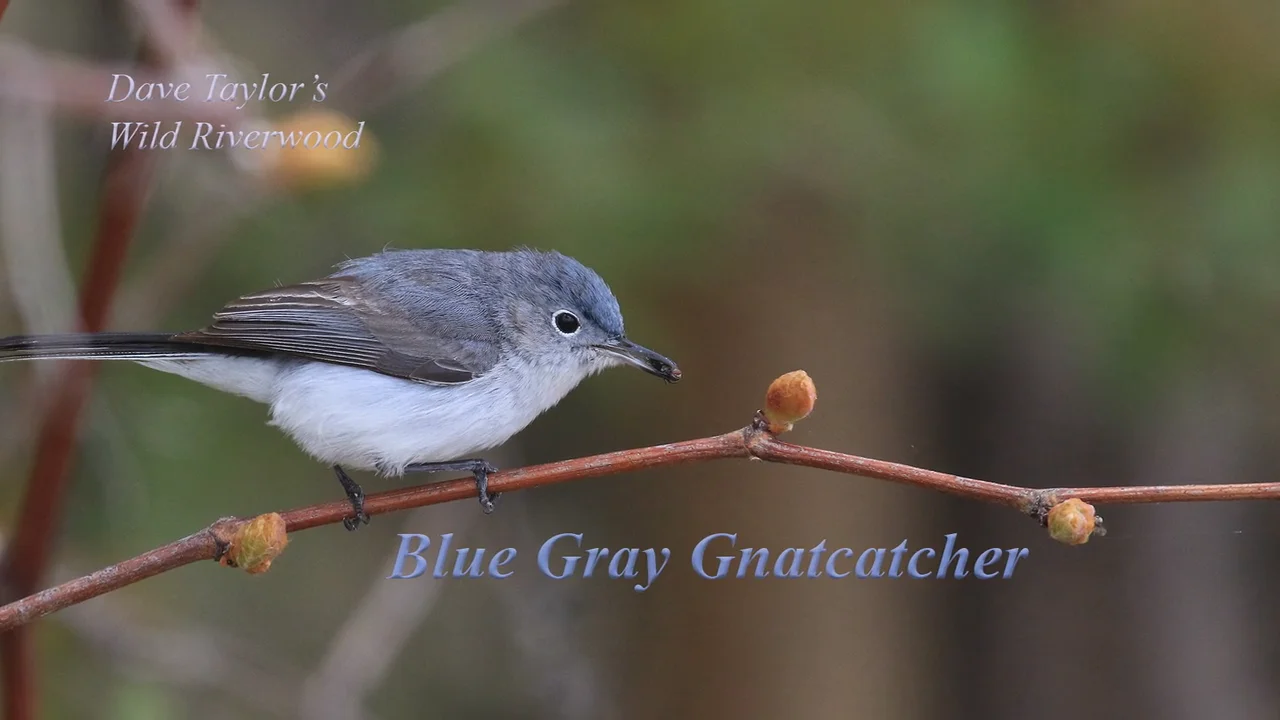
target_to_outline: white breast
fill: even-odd
[[[553,365],[505,360],[483,376],[466,384],[448,386],[417,383],[365,370],[324,363],[217,356],[194,359],[145,361],[141,364],[269,404],[272,424],[284,431],[309,454],[327,464],[399,476],[408,464],[462,459],[501,444],[563,398],[586,377],[610,363],[580,366],[562,361]]]
[[[504,361],[480,378],[465,384],[446,386],[421,384],[358,369],[322,363],[303,363],[280,373],[271,404],[271,423],[290,435],[304,450],[325,463],[398,475],[409,464],[461,459],[504,442],[561,399],[589,374],[589,369],[545,373],[541,368]]]

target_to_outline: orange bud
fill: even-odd
[[[308,188],[349,184],[364,179],[370,172],[377,156],[377,144],[364,126],[339,113],[319,110],[307,110],[276,120],[267,131],[273,134],[264,149],[245,150],[246,155],[253,153],[260,162],[258,170],[268,181],[288,189]]]
[[[769,423],[769,431],[776,434],[786,432],[792,429],[794,423],[808,416],[814,408],[816,400],[816,386],[806,372],[798,370],[783,375],[774,380],[767,390],[764,414]]]
[[[269,513],[258,516],[247,522],[240,524],[231,537],[230,547],[221,560],[223,564],[233,567],[239,567],[251,574],[259,574],[268,570],[272,562],[284,549],[288,542],[285,522],[278,513]]]
[[[1053,506],[1048,513],[1047,522],[1050,535],[1055,540],[1070,545],[1080,545],[1086,543],[1094,532],[1098,520],[1093,506],[1077,498],[1072,498]]]

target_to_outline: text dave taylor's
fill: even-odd
[[[713,533],[695,544],[689,556],[693,573],[702,578],[712,580],[731,578],[945,578],[1010,579],[1020,561],[1030,555],[1027,548],[988,548],[979,552],[957,546],[957,533],[946,534],[943,547],[910,547],[906,539],[893,548],[868,548],[859,552],[847,547],[828,548],[826,539],[809,548],[791,547],[776,549],[741,546],[737,533]],[[667,567],[672,555],[670,548],[625,548],[585,547],[582,533],[561,533],[547,539],[537,551],[537,570],[552,579],[605,577],[633,581],[637,592],[646,591]],[[518,549],[509,547],[491,553],[485,548],[454,547],[454,534],[443,534],[434,548],[430,536],[414,533],[402,533],[393,571],[387,579],[408,579],[423,576],[430,569],[432,577],[479,578],[483,577],[504,578],[513,574]]]

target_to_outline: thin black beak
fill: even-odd
[[[675,363],[668,358],[644,347],[632,342],[624,337],[622,337],[594,346],[598,349],[622,360],[627,363],[672,383],[681,379],[682,373]]]

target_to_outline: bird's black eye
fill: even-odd
[[[557,330],[565,335],[573,335],[580,329],[581,325],[577,316],[568,311],[561,310],[553,314],[553,322]]]

